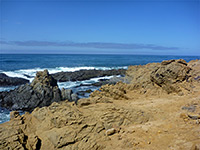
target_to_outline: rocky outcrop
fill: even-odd
[[[92,95],[89,96],[93,97],[97,97],[96,96],[100,98],[103,98],[108,97],[112,98],[116,100],[121,99],[128,99],[127,95],[126,97],[127,89],[127,85],[121,82],[116,83],[118,84],[112,85],[108,85],[108,84],[103,86],[98,90],[97,90],[90,94]]]
[[[35,108],[31,114],[27,113],[21,116],[15,111],[10,114],[11,118],[9,122],[0,125],[0,149],[56,149],[75,150],[79,149],[88,150],[115,149],[169,149],[169,142],[172,149],[183,149],[198,148],[199,138],[199,121],[200,101],[199,103],[200,86],[198,76],[199,76],[200,62],[199,60],[193,62],[187,63],[183,60],[172,60],[159,63],[148,64],[143,66],[132,66],[128,68],[126,79],[130,84],[119,82],[114,85],[104,85],[98,90],[92,93],[90,97],[79,100],[75,102],[63,101],[58,103],[54,101],[49,107]],[[35,87],[36,85],[43,88],[51,87],[56,89],[56,85],[53,79],[43,72],[31,86],[40,91],[40,88]],[[61,90],[61,97],[69,98],[70,90],[66,91]],[[180,111],[191,111],[195,114],[185,115],[180,119]],[[180,92],[185,93],[185,96],[179,96]],[[185,105],[190,101],[192,105]]]
[[[14,77],[10,77],[3,73],[0,73],[0,86],[16,86],[24,84],[29,83],[29,80],[24,79],[22,78]]]
[[[15,112],[10,115],[17,117],[12,117],[11,123],[9,123],[0,126],[0,149],[14,149],[18,148],[25,149],[58,149],[73,150],[78,149],[97,150],[105,148],[105,146],[102,142],[110,141],[107,135],[115,134],[109,130],[112,130],[120,132],[120,126],[125,126],[133,124],[145,123],[149,120],[150,116],[147,112],[139,109],[131,109],[120,106],[115,106],[111,103],[97,103],[91,107],[87,107],[87,105],[76,105],[72,102],[65,102],[57,103],[55,102],[51,105],[49,107],[37,108],[30,114],[26,113],[25,115],[20,116],[12,114],[18,114]]]
[[[192,82],[194,76],[190,74],[195,70],[189,66],[185,60],[180,59],[178,60],[163,61],[162,63],[153,63],[142,66],[131,66],[128,68],[127,75],[132,85],[133,85],[135,89],[141,89],[145,92],[144,93],[148,92],[147,93],[152,91],[152,93],[156,92],[164,91],[168,93],[177,93],[181,95],[183,94],[185,90],[188,91],[187,89],[192,87],[188,87],[188,86],[192,86],[191,82]]]
[[[1,92],[0,94],[0,98],[1,106],[12,110],[23,110],[30,111],[37,107],[41,107],[50,105],[53,102],[57,102],[59,101],[68,99],[69,101],[76,100],[77,100],[77,96],[76,95],[71,92],[73,91],[68,92],[69,90],[62,89],[62,91],[58,88],[57,81],[50,75],[49,74],[47,70],[42,71],[44,72],[37,72],[36,76],[32,82],[31,84],[27,84],[23,85],[12,91],[8,92]]]
[[[129,99],[126,93],[129,91],[140,94],[149,95],[159,95],[166,94],[175,93],[179,95],[183,95],[184,93],[191,92],[194,87],[193,83],[200,80],[200,60],[192,61],[188,63],[184,60],[180,59],[178,60],[172,60],[164,61],[161,63],[151,63],[146,65],[140,66],[142,65],[136,66],[129,66],[128,70],[127,70],[125,78],[122,81],[124,82],[119,82],[116,84],[111,85],[107,84],[102,86],[99,90],[94,91],[91,95],[93,97],[98,97],[102,98],[109,97],[116,99]]]
[[[121,69],[115,70],[117,69],[113,69],[111,70],[83,70],[72,72],[61,72],[53,74],[52,75],[56,80],[60,82],[73,81],[79,81],[88,80],[92,78],[99,77],[107,76],[118,75],[125,75],[126,70],[125,69]]]

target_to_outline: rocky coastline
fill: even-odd
[[[28,80],[21,78],[14,77],[10,77],[3,73],[0,73],[0,87],[11,86],[15,86],[22,85],[30,82],[28,81],[30,80]]]
[[[16,111],[11,112],[10,117],[10,121],[0,125],[0,149],[28,149],[33,150],[46,149],[75,150],[79,149],[84,150],[99,150],[103,149],[107,150],[114,149],[118,150],[123,149],[131,150],[132,149],[176,149],[193,150],[200,149],[199,121],[200,105],[200,60],[195,60],[188,62],[180,59],[178,60],[170,60],[159,63],[151,63],[146,65],[130,66],[126,72],[124,77],[118,83],[102,85],[100,89],[95,91],[87,98],[72,101],[69,96],[73,97],[71,92],[64,90],[59,90],[55,78],[60,81],[68,80],[72,80],[71,77],[56,77],[56,75],[49,75],[48,71],[38,72],[32,83],[21,86],[11,94],[7,99],[1,95],[1,103],[6,107],[17,93],[31,91],[30,99],[27,102],[22,96],[14,102],[20,103],[20,99],[34,110],[30,113],[26,112],[23,116]],[[13,103],[8,107],[13,108],[21,108]],[[38,96],[38,91],[45,94]],[[34,101],[39,98],[39,102]],[[77,80],[82,80],[78,77]]]
[[[88,80],[92,78],[98,77],[111,76],[116,75],[120,75],[124,76],[126,71],[126,69],[119,69],[103,70],[97,70],[93,69],[95,70],[83,70],[72,72],[60,72],[53,74],[52,73],[53,78],[60,82],[73,81],[79,81]]]
[[[87,80],[96,77],[102,77],[106,76],[117,75],[124,76],[125,72],[125,69],[120,69],[116,70],[112,69],[113,70],[82,70],[74,72],[59,72],[55,74],[49,74],[47,69],[43,72],[38,72],[33,82],[29,84],[28,80],[21,78],[17,78],[9,77],[2,73],[0,76],[1,86],[10,85],[14,86],[15,85],[21,85],[13,90],[0,92],[0,106],[6,108],[10,110],[14,110],[31,111],[37,107],[49,106],[53,102],[57,102],[68,99],[70,101],[78,101],[78,96],[85,96],[85,94],[90,94],[92,90],[78,91],[76,95],[71,89],[66,89],[62,88],[61,90],[58,88],[57,81],[62,82],[73,81],[77,78],[78,81]],[[123,78],[121,77],[114,77],[110,79],[99,80],[98,82],[89,84],[82,84],[76,87],[76,88],[84,86],[92,86],[99,87],[106,84],[115,84]]]
[[[74,101],[78,100],[78,96],[75,94],[73,94],[72,90],[68,89],[64,89],[64,87],[61,91],[58,87],[57,82],[48,72],[48,70],[44,70],[44,71],[37,72],[36,76],[33,81],[29,84],[22,85],[15,89],[7,92],[0,92],[0,106],[11,110],[16,110],[31,111],[35,108],[38,107],[49,106],[52,102],[57,102],[68,99],[70,101]]]

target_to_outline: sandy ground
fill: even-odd
[[[194,120],[188,117],[188,114],[196,116],[200,115],[200,86],[196,86],[196,91],[190,94],[183,96],[174,95],[170,95],[164,96],[165,98],[160,97],[155,97],[147,98],[143,97],[136,99],[131,99],[124,101],[113,101],[118,105],[122,105],[128,108],[140,108],[148,112],[151,117],[147,123],[136,125],[127,126],[122,128],[119,133],[110,136],[110,141],[105,142],[107,150],[113,149],[117,150],[126,149],[157,150],[163,150],[167,149],[174,150],[188,150],[198,148],[198,144],[200,144],[200,125],[198,120]],[[190,112],[191,110],[182,109],[183,106],[190,107],[195,107],[195,112]],[[130,92],[127,94],[130,99],[134,94],[135,97],[135,93]]]

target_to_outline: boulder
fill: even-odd
[[[10,77],[3,73],[0,73],[0,86],[16,86],[24,84],[29,83],[29,80],[24,79],[22,78],[14,77]]]
[[[168,61],[164,61],[164,63],[162,62],[160,66],[155,70],[151,72],[150,78],[152,82],[161,87],[168,93],[176,92],[176,93],[180,92],[180,88],[174,83],[180,83],[188,79],[189,77],[189,73],[191,69],[191,68],[187,66],[187,64],[184,60],[180,59],[181,60]]]
[[[171,93],[177,93],[182,96],[183,92],[184,91],[189,90],[187,89],[191,87],[186,88],[185,83],[189,81],[193,75],[192,76],[190,72],[194,70],[189,66],[185,60],[181,59],[177,60],[170,60],[164,61],[160,63],[153,63],[142,66],[141,65],[137,66],[130,66],[127,71],[126,74],[127,74],[126,78],[129,78],[130,82],[134,88],[141,92],[145,93],[154,94],[163,93],[164,90],[167,94]],[[188,82],[187,86],[190,86]]]
[[[73,93],[71,89],[66,89],[62,88],[61,91],[62,99],[66,99],[71,100],[72,98],[71,97],[72,93]]]
[[[112,135],[116,132],[115,128],[110,128],[112,129],[108,129],[106,132],[107,137],[108,136]]]
[[[34,108],[39,107],[48,106],[53,102],[58,102],[62,100],[66,100],[67,99],[71,101],[73,99],[73,100],[77,100],[78,98],[73,95],[73,98],[71,96],[73,93],[68,90],[63,89],[61,92],[59,88],[58,89],[57,81],[49,74],[47,70],[37,72],[36,76],[32,82],[31,84],[26,84],[19,87],[9,92],[1,92],[0,95],[1,106],[12,110],[21,110],[32,111]]]

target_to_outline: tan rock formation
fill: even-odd
[[[58,103],[54,101],[49,107],[36,108],[31,114],[26,113],[20,117],[16,111],[11,113],[11,121],[0,125],[0,149],[39,149],[81,150],[100,150],[102,149],[109,150],[113,149],[118,150],[122,150],[142,149],[140,150],[181,149],[186,150],[199,148],[200,138],[199,131],[200,96],[199,71],[200,61],[198,60],[187,63],[183,60],[172,60],[159,63],[148,64],[144,66],[130,66],[127,72],[128,79],[131,79],[131,84],[127,84],[119,82],[115,85],[106,85],[101,87],[99,91],[93,92],[89,98],[84,99],[80,99],[77,103],[73,102],[63,101]],[[180,96],[181,91],[184,95]]]

